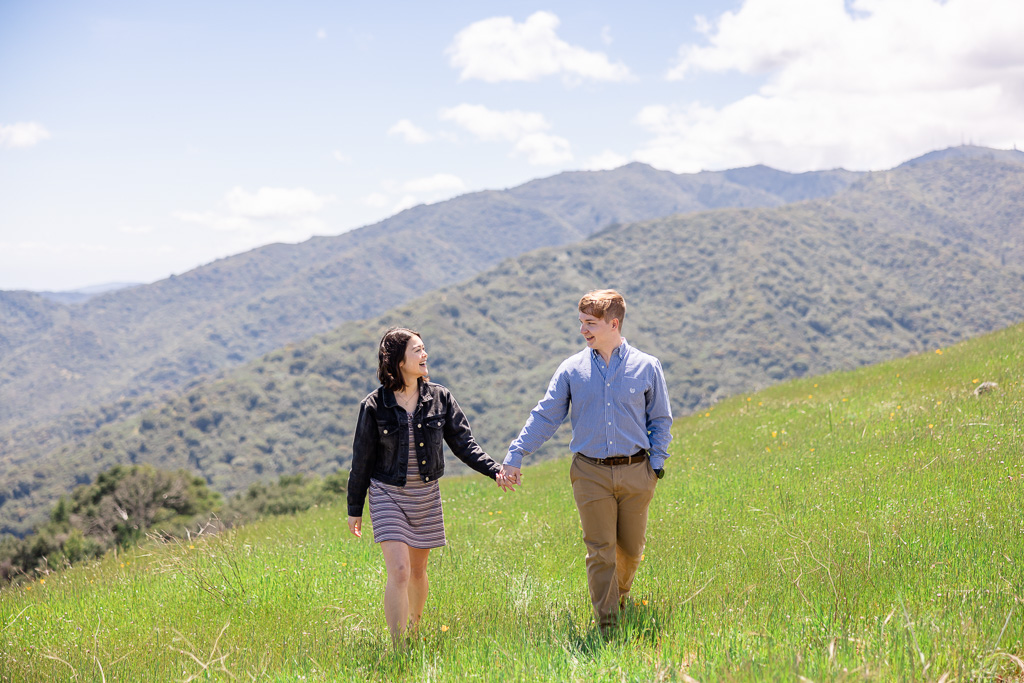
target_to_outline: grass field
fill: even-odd
[[[854,372],[809,378],[734,398],[676,422],[667,479],[660,482],[652,508],[646,550],[625,624],[609,643],[595,635],[586,591],[583,544],[568,482],[568,459],[527,467],[520,492],[505,494],[479,475],[442,480],[449,547],[431,554],[431,592],[418,638],[407,654],[392,654],[380,604],[385,580],[380,550],[367,539],[348,536],[342,507],[271,519],[218,536],[139,548],[0,592],[0,681],[345,680],[503,681],[1024,680],[1024,437],[1024,327],[1018,326],[980,339]],[[988,380],[999,387],[978,397],[973,390]]]

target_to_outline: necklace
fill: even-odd
[[[398,402],[407,413],[412,413],[415,409],[418,399],[418,391],[407,398],[402,394],[396,392],[395,395]]]

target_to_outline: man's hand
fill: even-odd
[[[348,525],[351,533],[357,537],[361,537],[361,532],[362,516],[358,517],[348,516]]]
[[[498,472],[495,478],[495,481],[498,487],[505,491],[515,491],[515,486],[504,476],[502,472]]]
[[[522,484],[522,476],[520,468],[502,464],[497,477],[497,481],[499,486],[506,490],[515,490],[514,486]]]

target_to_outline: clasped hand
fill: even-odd
[[[515,491],[515,486],[522,484],[522,476],[520,468],[507,465],[501,465],[498,473],[496,477],[496,484],[505,491]]]

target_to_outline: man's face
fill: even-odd
[[[580,332],[586,340],[588,347],[592,349],[600,349],[615,345],[618,341],[619,323],[617,319],[612,318],[600,319],[592,315],[581,312],[579,316],[580,324]]]

